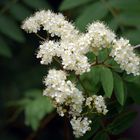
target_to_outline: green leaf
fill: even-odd
[[[123,33],[123,37],[124,36],[129,39],[131,43],[135,45],[139,44],[140,40],[140,30],[138,29],[132,29],[134,30],[130,29],[132,30],[127,30],[127,31]]]
[[[12,39],[17,41],[20,42],[24,42],[25,40],[24,36],[21,30],[19,25],[17,25],[17,24],[12,18],[2,15],[0,15],[0,32],[4,34]]]
[[[112,72],[109,68],[105,67],[101,67],[100,71],[101,73],[100,77],[101,75],[100,79],[101,77],[101,81],[105,94],[105,96],[110,97],[111,97],[113,89],[113,76]]]
[[[107,133],[102,131],[99,131],[95,136],[93,139],[94,140],[109,140],[109,137]]]
[[[17,20],[21,21],[28,17],[31,13],[32,12],[23,5],[19,3],[17,3],[13,4],[10,8],[10,11],[11,15],[15,17]]]
[[[129,13],[125,12],[124,14],[124,12],[122,13],[118,16],[116,17],[117,19],[120,23],[121,24],[125,25],[126,26],[139,26],[140,24],[140,15],[137,13]]]
[[[99,51],[98,57],[98,61],[101,62],[105,60],[105,59],[109,57],[108,56],[109,50],[107,49],[101,49],[103,50]]]
[[[108,25],[112,30],[116,31],[119,25],[117,20],[114,18],[109,21]]]
[[[78,28],[82,30],[85,30],[85,26],[90,23],[96,20],[100,20],[107,15],[108,11],[108,10],[101,2],[97,2],[95,3],[94,3],[86,7],[78,18],[77,18],[75,23]]]
[[[82,75],[80,76],[82,77],[80,77],[87,90],[92,91],[90,92],[96,93],[98,90],[98,84],[100,80],[100,67],[96,66],[94,67],[92,67],[90,71],[91,72],[86,73]]]
[[[50,7],[50,5],[46,2],[48,1],[42,0],[23,0],[23,2],[31,7],[37,9],[35,8],[40,9],[46,8],[45,9],[51,8]]]
[[[129,96],[132,97],[132,98],[136,104],[140,104],[140,86],[134,83],[129,83],[125,84],[127,85],[127,91]]]
[[[46,114],[52,112],[52,108],[53,109],[51,104],[49,100],[45,97],[43,97],[38,99],[37,99],[33,101],[29,101],[31,102],[27,104],[25,108],[25,116],[26,120],[25,121],[27,125],[31,125],[32,129],[35,130],[37,129],[41,120]]]
[[[6,42],[7,41],[4,41],[1,37],[0,39],[0,55],[7,57],[10,57],[8,58],[12,57],[12,54],[10,49]]]
[[[46,114],[48,114],[53,111],[53,108],[51,103],[49,99],[48,98],[43,96],[40,90],[33,90],[35,89],[31,90],[25,93],[25,95],[26,95],[24,99],[22,99],[19,103],[21,102],[23,107],[25,111],[25,122],[26,124],[31,126],[33,130],[36,130],[38,127],[40,123],[40,122]]]
[[[140,76],[134,76],[133,74],[127,75],[129,74],[124,74],[123,77],[124,80],[128,82],[136,84],[140,86]]]
[[[124,95],[125,97],[124,92],[124,86],[122,78],[116,73],[113,73],[114,85],[114,91],[117,99],[120,104],[123,105],[124,103]]]
[[[126,112],[126,113],[118,115],[119,116],[115,118],[111,124],[109,124],[107,128],[111,134],[116,135],[117,135],[123,132],[127,129],[132,125],[135,118],[136,118],[137,114],[136,112]]]
[[[140,1],[138,0],[132,0],[134,1],[130,0],[110,0],[108,4],[112,7],[115,8],[123,10],[127,11],[125,10],[134,11],[138,11],[136,12],[140,11]]]
[[[64,0],[60,6],[60,10],[67,10],[73,8],[74,8],[83,4],[85,4],[91,1],[92,0]]]

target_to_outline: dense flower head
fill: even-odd
[[[120,63],[120,68],[124,70],[126,70],[127,74],[133,73],[135,75],[140,75],[140,58],[137,56],[136,55],[133,50],[133,49],[130,44],[129,42],[130,41],[122,38],[118,39],[120,40],[115,40],[113,45],[112,50],[110,54],[119,65]]]
[[[72,126],[74,135],[76,135],[74,136],[78,138],[82,136],[86,133],[86,132],[91,130],[90,126],[89,126],[92,121],[90,120],[86,117],[82,118],[83,117],[76,117],[78,118],[74,117],[73,117],[70,122]]]
[[[59,49],[59,43],[58,42],[50,41],[46,41],[44,42],[39,46],[39,50],[37,54],[37,58],[41,58],[41,59],[40,63],[42,64],[46,64],[46,65],[52,62],[52,60],[54,56],[58,56],[58,53],[57,53]]]
[[[74,39],[78,37],[78,33],[79,31],[75,29],[75,27],[71,24],[73,23],[68,22],[63,15],[59,13],[60,14],[56,14],[52,12],[49,10],[47,11],[44,10],[37,12],[31,17],[30,17],[24,21],[24,25],[23,23],[22,28],[26,30],[26,31],[30,33],[34,32],[32,33],[37,33],[40,29],[42,26],[44,31],[45,30],[53,36],[55,35],[60,37],[64,40],[67,39],[72,41]]]
[[[66,77],[66,76],[65,72],[60,70],[56,70],[52,69],[53,70],[50,70],[46,78],[45,77],[45,81],[46,89],[44,91],[44,95],[49,97],[53,100],[53,104],[54,102],[56,109],[58,106],[58,112],[62,117],[66,111],[67,112],[65,108],[69,107],[69,111],[68,113],[74,116],[75,116],[79,115],[82,111],[82,105],[84,100],[85,100],[83,96],[81,91],[76,88],[74,84],[72,84],[72,82],[68,80],[67,82]],[[64,110],[65,112],[62,111]]]
[[[95,109],[100,115],[100,113],[105,115],[108,111],[107,109],[107,105],[106,107],[104,99],[100,94],[99,96],[95,95],[92,96],[87,98],[86,101],[86,106],[87,106],[91,109]]]
[[[99,49],[103,48],[110,47],[110,44],[114,41],[115,37],[115,34],[109,29],[107,29],[109,28],[102,23],[100,22],[96,22],[92,23],[92,24],[88,26],[88,30],[87,34],[89,37],[91,41],[90,44],[91,42],[91,46],[92,48],[96,47],[94,48],[98,47]]]

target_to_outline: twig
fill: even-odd
[[[43,41],[47,40],[41,36],[37,33],[35,35],[39,38],[43,40]]]
[[[132,47],[135,49],[140,48],[140,44],[139,44],[135,46]]]

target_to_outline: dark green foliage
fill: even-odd
[[[86,87],[87,90],[92,92],[92,94],[94,94],[98,92],[100,85],[99,87],[100,77],[100,67],[98,66],[96,66],[92,68],[91,71],[82,75],[81,74],[81,79],[83,83]]]
[[[111,97],[113,89],[113,77],[112,72],[109,68],[103,67],[100,68],[101,78],[100,76],[101,80],[101,81],[105,94],[106,97]]]
[[[107,128],[110,133],[114,135],[117,135],[121,133],[125,130],[127,129],[132,125],[135,118],[137,114],[136,112],[125,112],[127,113],[119,114],[119,116],[115,118],[111,124],[109,124]]]
[[[123,105],[124,103],[124,95],[125,97],[124,93],[125,95],[124,91],[125,93],[124,89],[125,91],[123,81],[121,77],[116,73],[113,73],[114,85],[114,91],[117,99],[120,104]]]
[[[0,15],[0,32],[12,39],[19,42],[23,43],[25,40],[24,35],[23,37],[23,32],[21,30],[18,26],[18,25],[12,18],[8,16]]]
[[[76,1],[70,0],[64,0],[61,5],[60,8],[60,10],[66,10],[80,6],[85,4],[91,1],[92,0],[74,0]]]
[[[97,133],[93,139],[94,140],[109,140],[109,137],[107,133],[103,131],[101,131]]]
[[[12,55],[11,51],[6,42],[6,41],[3,40],[3,38],[0,38],[0,55],[7,57],[11,57]]]
[[[97,2],[92,4],[91,4],[84,9],[84,10],[76,20],[75,24],[76,24],[77,27],[83,31],[84,30],[85,30],[87,24],[91,23],[91,22],[96,20],[100,20],[105,16],[107,15],[108,11],[108,10],[101,2]]]

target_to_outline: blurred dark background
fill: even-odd
[[[38,37],[33,34],[27,34],[20,28],[23,20],[32,14],[36,11],[40,9],[50,9],[56,12],[61,12],[68,17],[68,19],[72,20],[75,24],[81,31],[85,31],[85,26],[90,23],[94,20],[102,20],[108,25],[119,35],[121,35],[129,39],[132,44],[136,45],[140,43],[140,0],[71,0],[0,0],[0,140],[56,140],[67,139],[65,134],[68,133],[65,121],[67,121],[57,115],[52,111],[53,109],[48,110],[50,104],[45,102],[43,105],[43,99],[40,97],[43,89],[42,79],[47,72],[47,67],[41,65],[35,54],[39,45],[39,41],[42,41]],[[135,124],[125,133],[123,135],[133,140],[140,140],[140,121],[138,116]],[[135,102],[135,104],[140,104],[140,87],[138,82],[137,84],[136,91],[130,90],[130,95]],[[140,110],[138,105],[135,105],[134,109],[138,111]],[[35,93],[40,93],[39,98]],[[70,138],[68,139],[73,139],[70,132]],[[42,116],[39,116],[40,112],[42,112]],[[36,130],[37,131],[32,131],[32,128]],[[112,140],[118,139],[116,138],[112,138]],[[50,110],[53,112],[50,115]],[[139,51],[139,47],[138,49],[135,51]],[[44,108],[47,109],[45,112]],[[42,121],[39,123],[40,119]],[[40,127],[37,129],[38,125]],[[40,105],[42,102],[42,106]],[[41,119],[46,118],[48,119]]]

